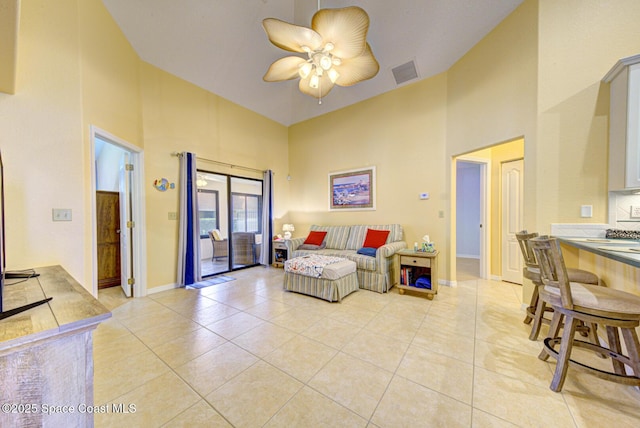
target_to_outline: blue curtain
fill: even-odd
[[[268,170],[264,172],[263,179],[263,201],[262,224],[263,237],[262,242],[262,249],[259,263],[266,266],[271,264],[273,229],[273,224],[272,220],[273,214],[273,170]]]
[[[196,155],[188,152],[183,152],[180,158],[180,176],[179,189],[180,193],[179,232],[178,267],[178,276],[177,281],[180,286],[189,285],[201,281],[199,220],[197,198],[197,189],[196,182],[197,178],[196,161]]]

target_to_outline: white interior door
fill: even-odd
[[[518,243],[515,234],[523,228],[523,172],[524,164],[522,159],[503,163],[501,168],[502,194],[502,280],[519,284],[522,284],[522,257]]]
[[[132,199],[131,194],[131,188],[132,172],[129,153],[125,152],[121,158],[119,168],[120,218],[120,233],[121,237],[120,241],[121,259],[121,286],[127,298],[132,296],[132,285],[129,280],[133,278],[132,257],[133,227],[131,204]]]

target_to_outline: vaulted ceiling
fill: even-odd
[[[349,2],[342,0],[150,0],[102,0],[142,60],[242,106],[287,126],[361,101],[445,71],[517,7],[524,0],[369,0]],[[319,104],[317,99],[299,93],[297,81],[269,83],[263,81],[262,77],[272,62],[291,54],[271,45],[262,27],[262,19],[270,17],[308,27],[319,4],[320,8],[337,8],[355,5],[362,7],[370,16],[368,41],[380,65],[380,71],[374,78],[350,87],[335,87]],[[395,80],[392,68],[414,61],[418,77],[400,84]]]

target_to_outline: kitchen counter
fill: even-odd
[[[564,237],[556,236],[562,244],[568,245],[585,251],[635,267],[640,267],[640,241],[634,240],[595,238],[584,238]],[[637,248],[638,252],[633,251]]]

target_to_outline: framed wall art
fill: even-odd
[[[375,210],[375,196],[376,174],[375,166],[370,167],[329,173],[329,211],[358,210]]]

